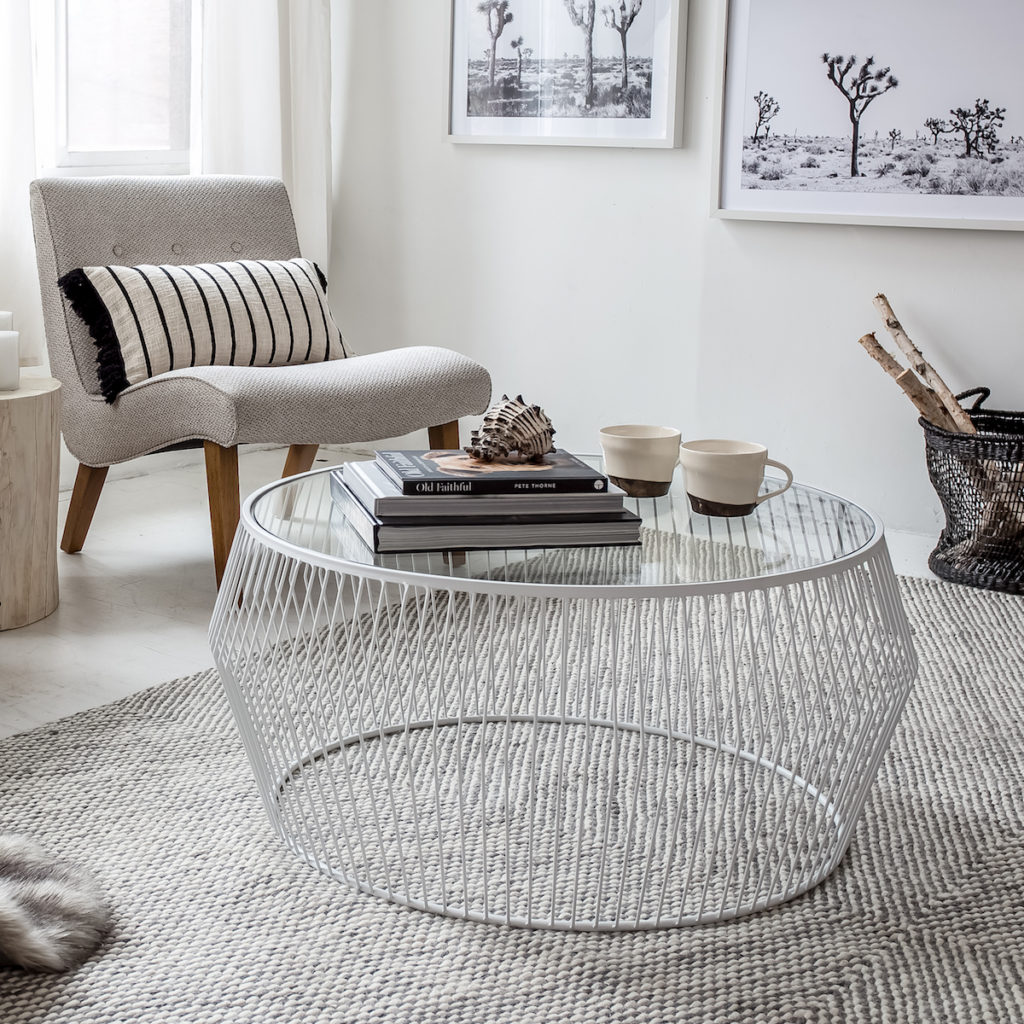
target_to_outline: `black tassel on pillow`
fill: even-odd
[[[328,289],[328,282],[326,277],[319,265],[314,262],[313,266],[322,289],[326,293]],[[337,338],[342,351],[343,357],[348,357],[354,354],[346,346],[342,333],[339,328]]]
[[[328,282],[326,277],[319,265],[314,262],[313,266],[322,289],[323,289],[326,294],[328,287]]]
[[[101,392],[108,403],[112,403],[120,392],[129,386],[119,343],[109,311],[100,298],[95,287],[82,269],[74,269],[58,280],[58,284],[75,312],[88,327],[90,335],[97,346],[97,372]]]

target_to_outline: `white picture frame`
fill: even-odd
[[[1001,66],[1000,56],[1024,28],[1024,11],[1005,0],[977,0],[986,10],[972,10],[972,20],[998,16],[1001,32],[972,35],[942,23],[963,13],[954,5],[936,5],[926,0],[866,0],[854,6],[822,4],[816,0],[726,0],[719,13],[720,56],[715,120],[718,131],[713,170],[712,211],[717,217],[782,221],[1003,230],[1024,230],[1024,193],[1013,195],[1014,181],[1024,182],[1024,102],[1014,103],[1014,96],[1024,95],[1024,65],[1015,58]],[[955,127],[955,109],[974,115],[982,102],[1005,115],[994,127],[995,146],[966,157],[966,133]],[[832,74],[851,91],[868,55],[876,59],[869,69],[878,93],[859,114],[857,177],[853,178],[853,124],[849,98],[831,78]],[[761,94],[782,108],[769,121],[771,145],[753,145]],[[943,122],[946,130],[926,128],[927,119]],[[844,57],[834,68],[824,58]],[[847,139],[837,127],[845,116]],[[853,53],[857,60],[841,75]]]
[[[482,10],[480,0],[452,0],[448,43],[447,138],[456,143],[527,144],[676,148],[681,144],[681,118],[687,0],[509,0],[494,0],[490,12]],[[590,105],[586,103],[586,41],[591,1],[593,13]],[[637,9],[625,32],[625,62],[620,22]],[[494,36],[499,16],[513,15]],[[570,8],[582,17],[583,25],[575,24]],[[625,64],[626,88],[620,82]]]

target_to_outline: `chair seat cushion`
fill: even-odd
[[[308,259],[247,260],[187,265],[88,266],[64,274],[59,283],[75,312],[86,323],[98,349],[97,363],[102,394],[109,403],[130,385],[182,367],[214,365],[275,366],[340,358],[348,355],[328,305],[325,281],[318,267]]]
[[[373,441],[485,411],[490,398],[490,376],[482,366],[457,352],[437,347],[418,346],[321,363],[278,367],[206,366],[169,371],[126,388],[112,407],[95,399],[95,423],[86,460],[90,465],[111,464],[190,439],[210,440],[228,448],[238,443],[337,444]],[[117,421],[103,426],[98,420]]]

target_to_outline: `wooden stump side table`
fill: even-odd
[[[0,391],[0,631],[20,627],[48,616],[59,604],[56,539],[59,468],[60,383],[52,378],[22,378],[18,391]]]

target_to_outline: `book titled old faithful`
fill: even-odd
[[[488,463],[477,460],[460,450],[394,451],[377,452],[377,463],[406,495],[464,495],[548,493],[602,493],[608,490],[608,482],[606,477],[567,451],[558,449],[546,455],[540,464],[510,460],[498,460]]]

